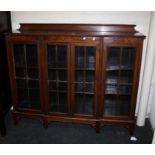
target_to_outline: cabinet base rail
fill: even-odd
[[[96,131],[96,133],[100,133],[101,128],[108,125],[119,125],[125,127],[129,130],[130,135],[133,135],[134,133],[134,128],[135,124],[134,120],[118,120],[104,119],[86,118],[69,117],[65,116],[61,116],[47,115],[35,113],[29,113],[17,111],[12,111],[13,120],[15,125],[17,125],[19,121],[20,118],[38,119],[41,121],[42,121],[43,125],[44,128],[48,128],[48,124],[51,122],[61,122],[76,123],[92,125],[92,127],[94,127]]]

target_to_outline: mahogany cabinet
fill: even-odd
[[[19,30],[15,32],[6,34],[8,61],[12,94],[13,110],[12,112],[15,123],[21,117],[33,118],[42,120],[44,127],[48,127],[48,123],[52,121],[70,122],[90,124],[96,127],[96,132],[99,132],[101,127],[105,125],[114,125],[112,124],[122,125],[128,128],[132,134],[134,127],[134,117],[138,87],[143,43],[144,36],[135,30],[135,25],[112,25],[90,24],[22,24]]]

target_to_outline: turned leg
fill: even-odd
[[[0,118],[0,134],[3,136],[7,135],[6,134],[6,130],[4,117]]]
[[[132,137],[134,135],[134,131],[135,125],[133,123],[132,125],[129,125],[128,129],[129,127],[129,132]]]
[[[95,129],[96,127],[96,133],[100,133],[100,122],[96,122]]]
[[[48,128],[48,121],[45,119],[43,119],[43,126],[44,128]]]
[[[12,113],[14,125],[18,125],[19,118],[16,114]]]

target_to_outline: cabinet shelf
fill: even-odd
[[[96,94],[93,92],[73,92],[76,94],[85,94],[88,95],[86,94],[91,95]]]
[[[16,80],[35,80],[36,81],[40,79],[31,78],[29,77],[23,78],[25,77],[16,77]]]
[[[92,84],[92,85],[96,82],[89,82],[83,81],[79,82],[77,81],[73,83],[76,84]]]
[[[23,68],[32,69],[38,69],[38,67],[36,66],[23,66],[15,65],[15,68],[18,69],[25,69]]]
[[[131,66],[107,66],[106,71],[111,71],[124,70],[133,70],[133,67]]]
[[[57,90],[59,91],[55,90],[50,90],[49,88],[48,92],[51,93],[49,92],[58,93],[67,93],[67,91]]]
[[[68,83],[68,81],[56,80],[49,80],[48,78],[48,82],[61,83]]]
[[[110,96],[117,96],[115,95],[124,96],[130,96],[132,94],[126,93],[105,93],[105,95]]]
[[[67,70],[67,68],[58,68],[48,67],[49,70]]]
[[[35,90],[39,91],[39,88],[31,88],[27,87],[29,88],[21,87],[17,87],[17,89],[29,90],[27,89],[31,90]]]
[[[130,86],[133,84],[131,83],[127,83],[114,82],[107,82],[104,84],[117,85],[119,83],[119,85],[123,85]]]
[[[89,71],[95,71],[95,68],[75,68],[75,70],[80,71],[86,71],[84,70]]]

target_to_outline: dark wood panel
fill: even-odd
[[[132,33],[136,32],[134,28],[136,26],[134,25],[127,25],[111,24],[30,24],[22,23],[20,29],[18,29],[22,32],[27,32],[33,31],[31,32],[38,31],[85,31],[108,31],[109,33],[109,31],[124,32],[122,33],[128,32]]]

